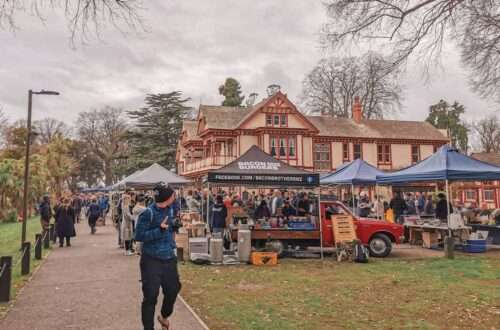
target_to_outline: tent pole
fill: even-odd
[[[446,188],[446,193],[447,211],[447,225],[450,232],[451,235],[451,231],[449,227],[450,223],[449,218],[450,220],[450,193],[448,180],[445,180]]]
[[[318,214],[320,227],[320,250],[321,260],[325,259],[324,258],[323,245],[323,229],[322,218],[321,199],[321,187],[319,187],[318,190],[319,190],[318,195],[318,202],[319,210]]]
[[[204,218],[204,214],[203,203],[205,198],[203,192],[203,186],[204,188],[203,182],[201,185],[202,201],[200,209],[201,209],[201,220],[205,219]]]
[[[210,232],[210,226],[209,211],[210,193],[210,185],[208,181],[207,184],[207,200],[206,217],[207,221],[205,226],[209,228],[208,232],[209,230]]]
[[[357,217],[356,212],[355,202],[354,191],[354,186],[355,185],[351,184],[351,189],[352,205],[352,211],[355,217],[356,215]]]

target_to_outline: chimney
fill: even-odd
[[[352,108],[352,119],[358,124],[360,123],[363,117],[362,112],[362,107],[359,96],[355,96],[354,101]]]

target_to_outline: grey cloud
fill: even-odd
[[[293,101],[298,102],[303,77],[323,54],[318,45],[318,33],[325,20],[325,13],[321,1],[302,0],[258,1],[241,0],[197,1],[164,1],[148,1],[148,8],[143,14],[148,32],[122,34],[108,26],[101,33],[102,41],[92,37],[86,45],[76,43],[76,49],[71,46],[66,22],[60,12],[47,12],[47,25],[28,15],[17,17],[21,29],[14,34],[8,31],[0,31],[0,105],[11,118],[24,118],[26,111],[26,95],[28,89],[54,89],[62,92],[60,97],[39,97],[35,99],[34,118],[50,116],[72,123],[79,112],[109,104],[130,109],[140,106],[146,93],[180,90],[190,97],[194,106],[201,102],[208,104],[220,103],[217,87],[228,75],[237,78],[242,84],[245,94],[255,91],[264,97],[266,85],[278,82]],[[447,72],[429,86],[424,85],[416,73],[409,69],[404,81],[407,88],[403,111],[398,118],[424,119],[428,106],[440,98],[457,99],[470,108],[484,113],[493,106],[481,100],[469,90],[464,72],[459,61],[448,63]]]

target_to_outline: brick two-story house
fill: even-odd
[[[345,162],[360,158],[382,169],[392,170],[408,166],[430,155],[440,146],[449,141],[444,133],[426,122],[410,121],[364,119],[360,102],[356,101],[353,107],[352,118],[335,118],[328,116],[304,116],[283,92],[279,91],[273,95],[250,107],[233,107],[200,105],[196,120],[184,121],[181,136],[178,143],[177,154],[178,174],[198,180],[210,170],[222,167],[235,159],[249,149],[252,145],[256,145],[266,152],[294,166],[308,170],[320,172],[332,171]]]

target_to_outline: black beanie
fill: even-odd
[[[161,203],[166,201],[174,194],[174,190],[168,186],[164,183],[160,183],[155,186],[153,190],[155,201],[157,203]]]

